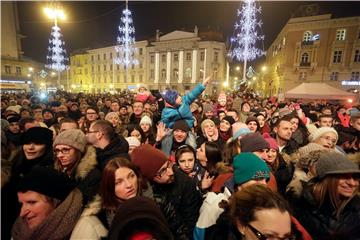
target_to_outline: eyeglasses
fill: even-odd
[[[247,225],[251,231],[252,231],[259,240],[294,240],[297,238],[292,234],[290,232],[290,236],[286,236],[281,238],[281,237],[271,235],[267,235],[263,234],[255,228],[249,224]]]
[[[158,171],[156,175],[160,177],[161,177],[166,173],[168,169],[173,167],[174,163],[170,161],[168,161],[166,166],[162,168]]]
[[[56,156],[60,153],[64,154],[65,155],[69,154],[72,148],[63,148],[61,149],[54,149],[54,155]]]

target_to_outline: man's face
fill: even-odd
[[[322,117],[319,121],[319,126],[322,127],[332,127],[333,123],[333,118],[331,117]]]
[[[92,123],[89,128],[89,130],[86,134],[86,138],[88,142],[89,143],[96,147],[98,142],[97,133],[98,135],[98,130],[95,129]]]
[[[110,108],[111,105],[111,101],[110,100],[106,100],[105,103],[106,107]]]
[[[48,120],[53,118],[53,114],[51,112],[47,111],[43,113],[43,116],[44,120]]]
[[[353,122],[350,122],[350,125],[358,131],[360,131],[360,118],[355,119]]]
[[[140,116],[142,114],[143,110],[143,103],[139,102],[135,102],[133,105],[133,111],[136,116]]]
[[[118,103],[117,102],[113,102],[112,104],[111,102],[111,110],[114,112],[118,112],[120,107]]]
[[[12,122],[11,124],[10,122],[8,128],[10,132],[16,134],[20,132],[20,128],[18,122]]]
[[[144,111],[148,111],[149,113],[151,110],[151,105],[149,103],[145,103],[144,107]]]
[[[183,142],[183,140],[184,142],[187,136],[187,133],[184,131],[179,129],[175,129],[173,133],[175,141],[179,143]]]
[[[78,129],[78,127],[76,123],[70,122],[65,122],[61,124],[60,128],[60,132],[62,132],[69,129]]]
[[[174,182],[174,173],[172,167],[173,167],[173,163],[171,161],[167,161],[169,162],[164,163],[160,169],[159,170],[157,175],[155,176],[153,180],[158,183],[163,184],[169,184],[173,182]]]
[[[263,160],[265,161],[269,160],[268,159],[267,149],[260,149],[262,150],[254,151],[253,153]]]
[[[33,109],[33,114],[34,116],[38,114],[42,114],[42,109],[40,108],[35,108],[37,109]]]
[[[207,119],[211,119],[214,115],[214,112],[212,111],[209,111],[205,112],[205,115]]]
[[[119,111],[120,115],[126,115],[127,113],[127,108],[125,107],[121,107]]]
[[[279,126],[274,128],[274,132],[276,133],[277,137],[281,139],[286,141],[290,140],[292,133],[292,126],[291,122],[287,121],[281,121],[279,125]]]

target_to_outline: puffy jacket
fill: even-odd
[[[162,112],[161,119],[160,121],[164,123],[168,128],[172,128],[176,120],[185,119],[190,128],[192,128],[194,123],[193,115],[190,109],[190,104],[205,90],[205,86],[202,84],[198,84],[193,90],[184,96],[182,98],[182,103],[179,107],[175,108],[169,107],[165,107]]]

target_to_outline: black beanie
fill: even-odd
[[[63,201],[68,195],[75,187],[75,183],[67,176],[63,173],[56,170],[54,168],[42,166],[34,166],[28,174],[21,178],[18,187],[18,192],[33,191],[44,195],[53,198]]]
[[[189,126],[185,120],[177,120],[174,124],[173,129],[174,131],[178,129],[183,131],[186,132],[187,132],[191,130]]]
[[[248,133],[250,134],[246,134],[242,139],[241,137],[240,142],[241,152],[253,152],[269,148],[269,144],[260,133]]]
[[[31,143],[44,144],[48,146],[52,146],[53,140],[53,132],[47,128],[41,127],[34,127],[29,129],[23,134],[23,136],[22,143],[25,144]]]
[[[235,123],[235,119],[234,121],[233,117],[229,116],[226,116],[222,119],[230,123],[230,125],[234,124]]]

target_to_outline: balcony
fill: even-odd
[[[301,42],[301,46],[309,46],[314,44],[314,41],[310,41],[312,40],[308,41],[303,41]]]
[[[311,65],[311,63],[309,62],[300,62],[300,65],[298,66],[303,67],[310,67]]]

